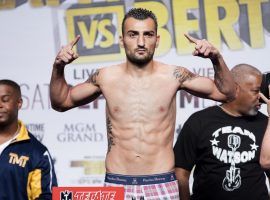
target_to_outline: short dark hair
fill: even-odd
[[[18,95],[18,97],[21,97],[21,90],[19,85],[14,81],[7,79],[4,79],[0,80],[0,85],[6,85],[12,87]]]
[[[157,33],[157,31],[158,25],[156,16],[152,11],[142,8],[133,8],[131,9],[126,13],[122,22],[122,34],[124,34],[124,25],[126,20],[131,17],[136,19],[139,20],[144,20],[148,18],[154,19],[153,20],[155,24],[155,29]]]
[[[246,80],[247,77],[251,75],[260,76],[263,74],[255,67],[251,65],[244,63],[240,63],[242,64],[238,64],[231,69],[231,73],[235,82],[237,83],[241,83],[242,81]]]

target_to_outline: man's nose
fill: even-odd
[[[140,47],[144,47],[145,45],[145,40],[143,35],[140,35],[138,38],[137,45]]]

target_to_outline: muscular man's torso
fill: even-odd
[[[153,174],[167,172],[173,170],[174,166],[174,158],[172,149],[176,114],[176,93],[179,87],[179,82],[174,76],[175,67],[166,65],[160,63],[156,63],[152,73],[140,77],[132,75],[126,71],[125,65],[115,66],[101,69],[99,73],[98,82],[99,87],[106,100],[106,111],[108,142],[108,150],[106,160],[106,171],[110,173],[136,175]]]

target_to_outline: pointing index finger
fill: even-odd
[[[80,35],[77,35],[75,39],[72,41],[71,41],[69,45],[71,46],[71,49],[76,45],[80,38]]]
[[[268,101],[267,97],[265,97],[265,95],[260,92],[259,94],[261,98],[262,98],[265,103],[269,102]]]
[[[187,34],[184,34],[184,35],[189,41],[189,42],[197,44],[198,41],[199,40]]]

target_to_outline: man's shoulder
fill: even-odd
[[[205,122],[209,122],[209,120],[212,120],[216,118],[219,114],[219,107],[217,106],[211,106],[196,112],[192,113],[186,121],[185,123],[192,124],[196,123],[199,124],[204,124]]]
[[[173,65],[164,63],[159,61],[154,60],[154,65],[157,69],[164,70],[169,70],[167,71],[172,70],[176,70],[174,69],[181,67],[179,66]]]
[[[157,61],[154,61],[154,65],[155,71],[154,70],[155,75],[164,75],[166,77],[173,77],[174,72],[179,69],[179,67],[175,65],[172,65]]]
[[[123,71],[123,64],[119,64],[117,65],[105,66],[99,67],[89,76],[95,76],[95,78],[97,82],[98,85],[107,84],[107,83],[112,81],[113,80],[120,78],[122,75],[121,71]]]
[[[121,70],[126,66],[126,63],[121,63],[117,64],[108,66],[103,66],[98,68],[100,69],[97,70],[101,71],[106,72],[108,71]]]
[[[101,76],[105,76],[119,73],[119,72],[124,71],[125,63],[122,63],[120,64],[108,66],[104,66],[97,69],[97,71],[100,77]]]
[[[43,144],[30,132],[28,132],[32,146],[32,147],[34,151],[38,151],[42,153],[46,151],[47,149],[47,147]]]
[[[219,108],[218,106],[211,106],[209,107],[208,107],[199,111],[196,112],[191,115],[190,118],[201,118],[205,116],[206,116],[210,117],[208,116],[214,113],[218,113],[216,112],[220,109]]]

